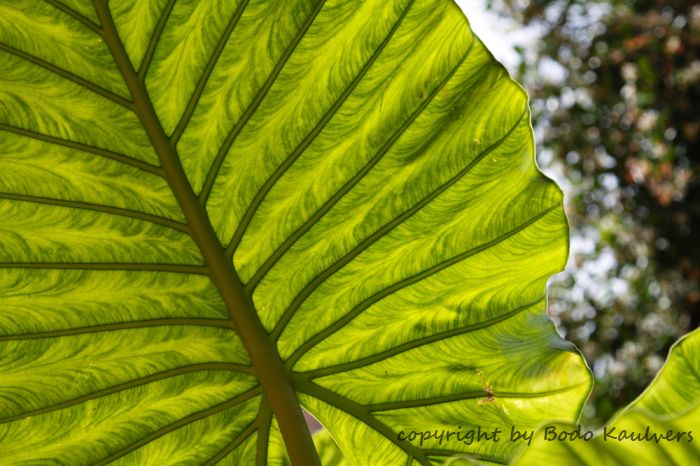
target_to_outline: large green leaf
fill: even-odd
[[[578,438],[555,439],[553,434],[577,430],[575,425],[557,424],[551,425],[548,433],[544,429],[538,433],[536,441],[514,463],[520,466],[549,464],[574,465],[684,465],[697,464],[700,454],[699,438],[700,432],[700,336],[699,329],[681,339],[672,347],[667,362],[647,390],[624,410],[613,418],[596,436],[589,440]]]
[[[283,441],[296,465],[318,463],[299,404],[323,422],[349,462],[362,465],[427,464],[458,452],[504,463],[517,445],[509,442],[401,441],[397,435],[415,430],[526,427],[552,417],[575,421],[590,385],[589,374],[576,350],[559,338],[545,315],[545,281],[563,266],[567,253],[567,228],[560,190],[536,170],[526,96],[471,33],[465,18],[451,1],[129,0],[0,0],[0,215],[0,464],[274,464],[284,461]]]

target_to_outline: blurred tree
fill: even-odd
[[[596,387],[582,422],[598,426],[641,392],[662,364],[670,345],[680,336],[699,325],[700,310],[700,3],[692,0],[488,0],[489,8],[537,30],[541,39],[534,48],[518,49],[523,61],[517,77],[530,92],[541,165],[560,173],[569,185],[569,216],[572,229],[572,269],[551,285],[549,312],[563,333],[581,348],[596,376]]]

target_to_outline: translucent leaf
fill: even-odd
[[[511,425],[532,426],[553,416],[575,421],[591,384],[588,371],[576,350],[559,338],[545,315],[545,283],[567,260],[567,227],[560,190],[536,169],[527,98],[472,33],[457,6],[448,0],[291,1],[287,0],[112,0],[0,0],[0,214],[0,464],[281,464],[287,449],[294,464],[319,464],[300,406],[321,420],[350,464],[437,464],[456,452],[506,462],[518,445],[508,443],[418,442],[398,439],[401,432]]]
[[[695,464],[700,456],[697,436],[700,431],[700,363],[697,356],[700,351],[700,330],[696,330],[680,340],[672,347],[667,362],[647,390],[624,410],[613,418],[598,434],[588,440],[565,436],[558,438],[562,433],[576,430],[575,426],[563,424],[549,425],[549,431],[540,431],[535,441],[514,464],[518,465],[571,464],[586,465]]]

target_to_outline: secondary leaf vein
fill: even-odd
[[[134,210],[97,204],[78,201],[74,201],[11,193],[4,193],[0,192],[0,199],[5,199],[54,206],[64,207],[132,218],[158,225],[189,234],[189,229],[186,224],[162,217]]]
[[[189,100],[186,108],[171,137],[171,141],[175,147],[187,126],[197,105],[201,98],[205,87],[217,62],[221,55],[231,35],[250,0],[243,0],[237,8],[218,41],[213,52],[208,61],[192,95]]]
[[[27,269],[46,269],[69,270],[114,270],[147,271],[166,272],[192,274],[208,275],[208,270],[203,266],[199,265],[177,264],[130,263],[95,263],[61,262],[5,262],[0,264],[0,268]]]
[[[513,399],[521,399],[540,398],[567,392],[578,388],[583,384],[576,384],[570,386],[538,392],[498,392],[494,390],[492,393],[482,390],[470,392],[455,393],[447,395],[437,396],[423,399],[392,401],[367,405],[365,405],[368,411],[373,412],[413,408],[465,400],[492,397],[496,399],[500,398]]]
[[[145,53],[138,71],[138,77],[143,84],[147,73],[154,55],[156,48],[169,17],[175,4],[176,0],[169,0],[162,13],[151,37]]]
[[[467,452],[450,449],[425,449],[421,451],[423,451],[426,456],[460,456],[464,457],[466,454],[470,458],[481,460],[504,465],[510,464],[510,462],[497,457],[487,455],[478,453],[467,453]]]
[[[197,421],[216,414],[246,401],[260,393],[259,387],[255,387],[236,397],[194,414],[190,415],[157,430],[135,442],[132,443],[100,461],[94,464],[101,466],[108,464],[149,443],[167,434]]]
[[[2,43],[0,43],[0,49],[53,73],[71,82],[87,89],[98,95],[107,99],[129,110],[133,111],[133,106],[131,102],[123,97],[101,87],[96,84],[76,75],[71,72],[18,49]]]
[[[421,450],[414,446],[408,442],[399,441],[396,434],[391,428],[371,414],[364,406],[326,388],[309,381],[298,380],[298,390],[316,398],[354,417],[385,437],[385,438],[405,452],[407,455],[411,455],[424,466],[430,466],[431,464]]]
[[[259,432],[257,441],[256,462],[256,466],[267,466],[268,462],[269,448],[269,437],[272,419],[272,411],[266,397],[264,395],[259,408],[258,420]]]
[[[212,327],[224,328],[235,330],[233,323],[228,320],[208,318],[163,318],[159,319],[139,320],[132,321],[104,324],[82,327],[42,331],[20,334],[0,335],[0,342],[6,341],[50,338],[79,335],[129,329],[136,329],[163,326],[189,326]]]
[[[205,462],[202,466],[212,466],[217,464],[225,457],[232,452],[252,435],[258,428],[255,420],[249,423],[244,430],[239,433],[229,442],[225,445],[223,449],[214,456]]]
[[[493,326],[509,319],[519,314],[525,310],[533,307],[542,302],[542,298],[526,304],[494,318],[468,325],[428,335],[424,337],[413,340],[397,346],[357,360],[326,367],[307,372],[298,373],[306,378],[312,379],[349,371],[385,360],[401,353],[450,338],[469,333]]]
[[[0,123],[0,130],[37,140],[93,154],[119,162],[159,176],[163,178],[163,171],[159,166],[153,165],[131,157],[105,149],[90,145],[56,137],[39,133],[29,130]]]
[[[3,424],[63,409],[112,394],[122,391],[141,386],[168,378],[189,373],[211,371],[231,371],[248,373],[251,371],[244,366],[239,364],[216,362],[210,363],[202,363],[190,365],[164,371],[119,384],[50,406],[31,410],[20,414],[0,419],[0,424]],[[259,386],[257,386],[247,392],[253,391],[260,390]]]
[[[73,9],[67,6],[56,0],[43,0],[47,3],[64,13],[70,16],[78,21],[90,29],[97,34],[101,36],[101,31],[100,26],[88,18],[82,15]]]

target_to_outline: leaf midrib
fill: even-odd
[[[143,81],[135,70],[119,37],[106,0],[92,0],[102,26],[100,32],[131,94],[135,111],[160,161],[166,179],[177,201],[190,228],[191,235],[200,250],[210,276],[226,305],[230,319],[239,330],[240,337],[278,422],[288,453],[293,464],[321,466],[293,386],[290,373],[285,367],[277,350],[270,340],[254,308],[251,297],[245,291],[242,284],[217,237],[212,225],[189,183],[174,145],[165,133],[148,94]]]

